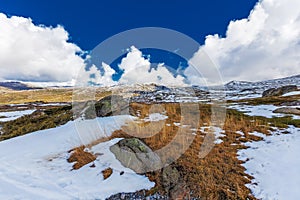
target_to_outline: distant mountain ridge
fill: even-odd
[[[263,81],[252,82],[248,81],[237,81],[235,80],[231,81],[224,85],[224,89],[228,91],[239,91],[241,92],[253,90],[252,91],[260,92],[272,88],[276,88],[287,85],[296,85],[300,88],[300,75],[296,75],[294,76],[286,77],[284,78],[274,79]],[[71,83],[66,83],[66,85],[65,85],[61,83],[55,85],[54,83],[48,84],[43,84],[42,82],[39,84],[34,84],[30,82],[29,83],[18,81],[2,81],[4,82],[0,82],[0,87],[2,87],[14,90],[23,90],[40,89],[50,87],[57,87],[55,88],[63,87],[61,88],[68,87],[73,87],[69,84]],[[147,85],[151,88],[149,84],[138,84],[139,85],[132,86],[128,88],[129,90],[129,88],[133,89],[135,87],[146,90]],[[162,85],[160,86],[159,87],[158,84],[156,89],[162,90],[166,90],[167,87]],[[206,87],[196,86],[192,86],[192,87],[206,90],[207,88]],[[122,85],[114,85],[116,86],[107,87],[109,88],[122,87]],[[154,87],[155,83],[151,86]],[[154,89],[153,87],[152,90]]]
[[[225,88],[228,90],[241,90],[239,91],[254,89],[260,90],[264,90],[272,88],[276,88],[287,85],[298,85],[296,86],[300,87],[300,75],[294,75],[296,76],[292,76],[283,78],[269,80],[263,81],[254,82],[244,81],[230,81],[229,83],[225,84]]]
[[[0,87],[3,87],[14,90],[25,90],[38,89],[42,89],[38,87],[32,87],[26,84],[16,81],[10,81],[8,82],[0,82]]]

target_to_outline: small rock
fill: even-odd
[[[95,168],[96,167],[94,163],[91,165],[90,164],[90,168]]]
[[[287,93],[295,91],[299,90],[298,89],[296,85],[286,85],[288,86],[284,86],[277,88],[272,88],[267,90],[263,92],[262,97],[267,97],[280,96]]]
[[[178,183],[175,187],[170,190],[170,195],[171,199],[175,199],[173,200],[180,199],[186,199],[186,198],[190,199],[190,192],[189,187],[188,189],[184,183]]]
[[[279,105],[283,106],[300,106],[300,100],[298,100],[296,101],[288,102],[284,102]]]
[[[125,199],[125,194],[123,192],[120,196],[121,199]]]
[[[285,107],[281,107],[283,108],[279,108],[273,111],[275,113],[291,114],[300,115],[300,106],[299,108]]]
[[[166,192],[170,192],[171,189],[175,187],[178,184],[180,177],[179,171],[174,167],[168,166],[163,169],[162,174],[163,181],[162,183],[164,188]]]

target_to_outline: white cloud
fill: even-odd
[[[80,72],[78,74],[76,81],[75,86],[90,86],[94,85],[107,86],[115,85],[119,82],[117,82],[112,79],[112,75],[116,72],[110,66],[105,63],[102,63],[103,74],[101,72],[96,65],[92,65],[89,69],[81,68]]]
[[[68,42],[69,36],[63,27],[59,26],[52,28],[33,24],[32,19],[14,16],[8,17],[0,12],[0,79],[8,80],[7,79],[39,81],[58,81],[60,82],[72,80],[80,68],[84,66],[84,60],[76,54],[82,52],[78,46],[72,43]]]
[[[204,50],[200,48],[193,56],[188,62],[189,66],[185,69],[184,73],[187,78],[189,83],[193,85],[200,85],[204,86],[211,85],[222,85],[223,83],[222,77],[219,72],[218,68],[216,65],[207,54]]]
[[[202,51],[205,51],[217,65],[225,81],[234,80],[251,80],[251,81],[275,78],[283,77],[298,74],[300,74],[300,0],[261,0],[254,8],[247,19],[243,19],[230,22],[226,33],[226,37],[222,38],[218,35],[210,35],[206,37],[205,43],[195,55],[192,61],[197,59],[197,54]]]
[[[237,80],[259,80],[283,77],[291,75],[300,74],[300,0],[261,0],[253,9],[248,18],[230,22],[224,39],[218,35],[207,35],[205,42],[189,61],[189,66],[184,73],[192,84],[207,84],[220,83],[220,71],[224,81]],[[34,25],[30,19],[15,16],[10,18],[0,12],[0,79],[11,79],[45,81],[71,81],[80,69],[84,70],[84,60],[75,53],[81,51],[80,47],[68,42],[68,34],[61,25],[55,28]],[[120,67],[125,71],[118,83],[126,84],[143,83],[153,83],[169,85],[185,85],[184,77],[179,75],[175,77],[162,63],[155,68],[151,68],[150,60],[143,57],[142,52],[132,46],[126,57],[122,59]],[[95,66],[86,73],[82,72],[82,76],[98,84],[105,85],[112,85],[118,82],[112,81],[112,75],[116,72],[103,62],[104,75]],[[89,75],[95,74],[94,78]]]
[[[176,78],[162,63],[158,64],[156,69],[151,68],[150,60],[146,59],[142,56],[142,52],[133,46],[132,46],[129,51],[127,55],[122,60],[119,67],[124,70],[124,73],[119,81],[122,84],[133,84],[152,83],[177,86],[181,85],[185,85],[183,76],[179,75]]]

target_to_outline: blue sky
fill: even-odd
[[[186,58],[187,62],[180,71],[176,70],[182,60],[176,57],[173,52],[164,54],[158,50],[150,55],[150,62],[140,49],[131,48],[132,52],[127,53],[115,63],[106,63],[107,73],[102,70],[100,80],[115,84],[114,77],[116,66],[121,66],[119,70],[121,78],[120,82],[134,81],[139,74],[140,81],[146,80],[151,81],[153,75],[155,80],[169,82],[187,80],[191,83],[198,84],[202,81],[213,83],[215,81],[214,74],[220,74],[224,82],[235,80],[256,81],[283,77],[300,74],[300,0],[294,0],[212,0],[208,1],[200,0],[152,0],[146,1],[136,0],[112,1],[89,0],[81,1],[51,0],[0,0],[0,80],[48,81],[59,82],[72,81],[78,74],[80,69],[86,66],[86,61],[79,54],[83,52],[92,50],[100,43],[114,35],[127,30],[143,27],[160,27],[172,29],[190,37],[199,43],[191,58]],[[154,70],[150,70],[154,63],[162,63],[175,68],[166,72],[165,65],[155,67]],[[99,73],[97,69],[105,69],[104,65],[98,62],[92,73]],[[202,80],[196,71],[206,74]],[[191,63],[197,64],[197,70],[193,70]],[[204,58],[201,52],[205,52],[210,58]],[[139,73],[128,74],[130,71]],[[144,68],[138,65],[144,63]],[[212,65],[208,67],[208,60]],[[215,67],[215,71],[210,69]],[[115,51],[111,49],[107,51]]]
[[[100,42],[113,35],[126,30],[134,28],[151,26],[169,28],[183,33],[193,38],[201,44],[204,42],[205,36],[216,33],[221,35],[225,35],[229,21],[247,17],[257,1],[253,0],[190,0],[186,1],[180,0],[151,0],[147,1],[135,0],[127,0],[123,1],[119,0],[75,0],[71,1],[63,0],[0,0],[0,11],[9,15],[14,15],[28,17],[32,18],[34,23],[55,26],[59,24],[63,25],[70,35],[73,42],[84,50],[91,50]]]

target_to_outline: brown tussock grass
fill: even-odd
[[[72,167],[75,170],[77,170],[86,165],[96,160],[96,156],[89,152],[85,151],[85,146],[82,146],[75,148],[69,151],[69,153],[71,153],[68,159],[66,160],[70,163],[74,163]]]
[[[172,166],[176,168],[180,174],[180,179],[177,185],[183,185],[186,190],[190,192],[190,196],[206,200],[225,199],[255,199],[251,192],[245,185],[250,184],[253,177],[245,173],[245,169],[242,165],[243,161],[238,160],[238,151],[247,148],[244,143],[250,141],[258,141],[263,139],[248,133],[257,131],[268,135],[271,128],[268,121],[263,118],[249,117],[238,111],[228,109],[225,118],[225,122],[223,128],[226,136],[221,138],[223,142],[214,146],[208,154],[202,158],[199,157],[199,152],[205,138],[208,137],[206,133],[200,131],[200,127],[211,125],[211,105],[203,104],[197,105],[197,111],[195,106],[187,104],[185,108],[190,115],[181,116],[181,105],[174,103],[166,103],[154,106],[149,104],[133,103],[130,106],[130,112],[134,115],[139,113],[141,119],[145,118],[151,113],[164,111],[164,114],[168,116],[167,120],[160,122],[147,122],[139,121],[128,124],[120,130],[116,131],[108,138],[104,138],[94,142],[88,147],[116,138],[130,138],[135,137],[140,139],[153,150],[158,150],[175,141],[175,145],[168,151],[168,155],[160,155],[163,162],[169,159],[174,159]],[[166,194],[163,184],[162,169],[144,174],[151,180],[156,183],[155,187],[148,191],[147,194],[152,194],[156,192]],[[176,156],[177,152],[186,146],[192,138],[190,145],[177,160]],[[196,127],[196,135],[192,137],[191,127]],[[178,127],[174,122],[183,125],[187,125],[186,129]],[[175,192],[167,195],[171,196],[177,195],[178,191],[174,191]],[[210,133],[209,137],[213,143],[214,138]],[[238,131],[243,131],[243,135],[236,133]]]
[[[168,117],[162,125],[155,122],[147,123],[130,124],[113,133],[112,138],[117,137],[137,137],[141,139],[150,147],[154,150],[160,149],[170,143],[178,133],[180,131],[178,126],[174,125],[174,122],[178,123],[184,121],[184,124],[190,125],[188,128],[196,126],[198,130],[193,141],[187,150],[171,165],[178,169],[180,173],[180,184],[184,183],[186,188],[191,192],[193,197],[209,200],[222,199],[255,199],[248,188],[244,185],[251,183],[252,177],[245,173],[245,168],[241,165],[245,162],[238,160],[237,150],[247,148],[243,143],[249,141],[257,141],[263,139],[247,133],[257,131],[267,134],[270,127],[262,120],[247,117],[241,113],[231,110],[227,111],[224,127],[226,137],[221,138],[224,142],[215,145],[208,155],[203,158],[198,157],[200,148],[206,134],[201,132],[199,128],[203,126],[209,126],[211,123],[211,109],[210,105],[200,104],[198,108],[200,112],[196,112],[192,106],[188,112],[193,113],[182,120],[180,105],[175,103],[166,103],[161,105],[164,109],[165,113]],[[162,170],[146,173],[149,179],[156,183],[155,187],[148,191],[148,195],[156,192],[165,193],[163,186]],[[143,118],[149,115],[151,105],[147,104],[137,104],[131,104],[132,112],[138,111]],[[186,142],[185,138],[191,136],[191,131],[181,129],[184,133],[182,137],[179,141]],[[157,131],[155,135],[148,135],[151,130]],[[236,133],[236,131],[240,131],[244,132],[244,136]],[[172,150],[167,157],[173,157]],[[172,149],[175,153],[177,149]],[[161,158],[163,160],[168,158]],[[178,145],[184,146],[179,143]]]
[[[105,180],[110,177],[113,172],[114,171],[110,168],[108,168],[106,169],[101,172],[103,175],[104,180]]]

